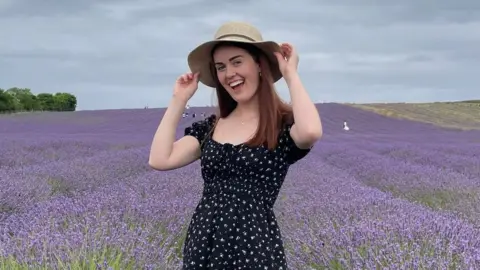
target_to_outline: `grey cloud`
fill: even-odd
[[[39,16],[54,16],[69,15],[75,13],[87,12],[95,1],[91,0],[77,1],[68,1],[68,3],[64,1],[58,0],[43,0],[37,3],[27,0],[10,0],[10,3],[5,5],[2,8],[0,5],[0,15],[8,17],[16,17]]]
[[[34,92],[49,91],[69,91],[79,96],[79,107],[84,109],[103,108],[140,107],[147,103],[151,106],[165,106],[171,94],[171,88],[176,77],[187,70],[186,54],[201,42],[211,38],[219,25],[229,20],[242,20],[251,22],[259,28],[266,39],[292,42],[299,50],[301,75],[313,99],[336,101],[423,101],[471,98],[478,97],[480,49],[480,1],[383,1],[365,0],[319,1],[307,0],[281,3],[272,0],[258,1],[212,1],[200,0],[156,1],[152,0],[136,1],[49,1],[3,0],[0,4],[0,31],[3,37],[0,43],[0,74],[3,88],[14,86],[30,87]],[[192,100],[192,104],[211,104],[212,90],[202,87]],[[280,82],[277,87],[282,96],[288,100],[288,91],[284,83]]]

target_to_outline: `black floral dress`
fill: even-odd
[[[270,150],[262,146],[258,147],[250,147],[243,144],[237,145],[219,143],[211,138],[211,130],[217,117],[213,115],[203,120],[195,122],[185,129],[185,135],[190,135],[196,138],[201,144],[201,169],[204,182],[203,195],[192,217],[188,230],[184,246],[183,269],[287,269],[287,265],[280,231],[274,214],[273,207],[290,165],[307,155],[310,149],[298,149],[292,139],[289,132],[292,125],[286,125],[282,128],[276,149]]]

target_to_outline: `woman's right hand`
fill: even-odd
[[[175,98],[178,98],[185,102],[187,102],[194,94],[198,88],[198,80],[199,74],[198,72],[196,73],[188,73],[184,74],[177,78],[174,89],[174,93],[173,93]]]

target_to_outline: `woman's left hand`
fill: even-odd
[[[297,72],[298,65],[299,61],[299,58],[297,53],[295,49],[291,44],[287,43],[284,43],[280,44],[281,53],[277,52],[273,52],[277,58],[279,65],[280,70],[282,74],[284,77],[293,72]]]

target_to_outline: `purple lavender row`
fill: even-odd
[[[407,160],[399,160],[388,155],[377,154],[373,151],[383,152],[381,148],[370,147],[369,151],[361,149],[364,147],[350,148],[343,148],[339,146],[333,145],[323,150],[323,154],[316,154],[319,158],[336,167],[347,171],[359,181],[368,186],[374,187],[392,194],[430,207],[439,210],[449,211],[478,225],[480,220],[480,177],[473,177],[469,174],[464,174],[447,167],[440,168],[429,164],[420,164]],[[449,156],[443,156],[444,164],[448,164]],[[465,168],[469,171],[479,170],[474,166]]]
[[[340,266],[347,269],[444,269],[450,267],[456,269],[473,269],[480,266],[480,231],[467,222],[451,214],[437,212],[418,204],[396,198],[375,188],[366,186],[343,168],[334,167],[310,155],[308,162],[296,165],[295,173],[302,172],[298,177],[291,177],[286,181],[284,190],[280,196],[276,206],[288,248],[289,259],[298,267],[312,266],[313,270],[322,266],[333,268]]]
[[[368,150],[385,155],[397,161],[401,161],[410,163],[428,166],[433,166],[442,171],[457,172],[465,175],[473,179],[477,179],[480,183],[480,144],[458,143],[454,145],[446,145],[442,143],[431,144],[424,144],[421,148],[417,145],[413,144],[403,144],[398,142],[393,145],[391,144],[386,145],[384,144],[378,145],[374,143],[368,145]],[[363,145],[363,149],[367,150],[366,145]]]
[[[33,203],[49,199],[56,196],[73,196],[82,191],[93,191],[98,187],[118,184],[125,178],[139,175],[151,170],[147,164],[148,147],[142,147],[118,151],[106,151],[100,152],[96,155],[79,158],[67,159],[46,164],[38,164],[17,168],[0,170],[0,185],[3,187],[0,190],[0,208],[5,210],[0,212],[0,218],[13,211],[19,211],[29,207]],[[72,147],[71,152],[76,150]]]
[[[60,196],[34,204],[27,211],[11,214],[0,227],[0,256],[13,256],[19,261],[29,264],[56,264],[55,255],[66,263],[91,259],[88,254],[101,254],[106,251],[122,254],[122,265],[126,265],[130,261],[134,261],[137,270],[149,265],[161,268],[166,266],[158,263],[165,262],[171,265],[178,265],[181,245],[187,219],[193,210],[201,190],[200,176],[191,167],[176,173],[166,173],[161,177],[152,172],[133,177],[120,179],[117,183],[97,187],[95,191],[81,192],[72,197]]]
[[[158,112],[153,110],[126,110],[122,111],[86,112],[68,116],[53,115],[43,120],[26,118],[13,120],[7,131],[0,118],[0,136],[18,144],[7,144],[1,151],[8,148],[14,158],[11,166],[0,168],[0,207],[3,217],[0,226],[0,256],[14,256],[19,262],[58,265],[60,261],[70,266],[80,262],[94,262],[105,267],[133,264],[138,268],[177,269],[179,265],[184,230],[201,192],[201,181],[197,163],[179,171],[158,174],[149,172],[144,160],[153,127],[158,123]],[[452,176],[449,184],[440,185],[436,178],[441,165],[422,162],[410,155],[404,157],[394,154],[401,150],[412,151],[407,145],[418,143],[431,148],[419,148],[414,155],[433,159],[431,151],[448,154],[444,159],[463,157],[462,161],[473,160],[468,151],[475,139],[475,133],[445,131],[426,125],[393,120],[333,104],[325,104],[320,111],[324,115],[326,136],[324,142],[317,146],[305,163],[296,165],[285,185],[275,207],[287,246],[288,259],[293,269],[326,267],[400,269],[424,268],[431,269],[453,268],[464,269],[479,267],[478,230],[456,213],[435,211],[414,200],[415,196],[403,200],[381,191],[385,185],[402,188],[400,195],[408,195],[415,191],[422,192],[422,196],[430,195],[441,187],[455,188],[458,180],[459,192],[473,185],[464,172],[446,167]],[[368,186],[365,170],[373,176],[380,176],[382,185]],[[353,129],[348,133],[342,132],[340,125],[344,118],[349,120]],[[182,119],[178,132],[179,136],[194,119]],[[459,204],[454,201],[447,204],[472,209],[475,204],[467,205],[468,199]],[[407,185],[400,179],[406,175],[416,178],[413,185]],[[447,142],[468,145],[449,148],[443,146]],[[49,152],[57,144],[63,147]],[[98,152],[91,151],[90,147],[98,147]],[[396,169],[399,158],[403,165]],[[21,148],[23,155],[14,155]],[[35,158],[26,159],[28,152]]]
[[[295,178],[289,177],[275,207],[286,241],[288,256],[292,268],[301,269],[307,265],[314,267],[337,264],[352,268],[363,267],[370,269],[380,265],[384,269],[406,269],[420,267],[431,269],[455,265],[461,268],[479,264],[479,232],[467,223],[451,215],[438,213],[416,204],[395,198],[374,188],[367,187],[344,171],[313,158],[307,164],[295,166],[293,175],[301,175]],[[165,173],[160,179],[156,173],[146,173],[137,177],[129,178],[115,185],[103,186],[72,198],[60,197],[39,203],[26,212],[12,215],[3,223],[0,241],[3,256],[14,256],[19,260],[31,263],[46,263],[55,254],[67,262],[89,259],[89,254],[111,250],[122,253],[124,265],[133,260],[140,266],[179,268],[181,242],[185,227],[201,191],[201,178],[193,165],[177,172]],[[310,170],[313,166],[323,173]],[[164,261],[167,265],[157,265]]]

